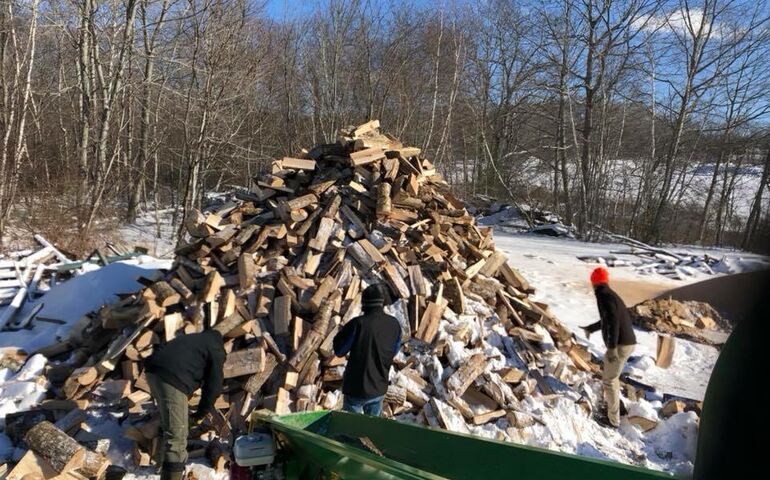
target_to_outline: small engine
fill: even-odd
[[[284,480],[283,465],[275,462],[276,456],[276,445],[271,432],[267,429],[257,429],[246,435],[239,436],[235,441],[233,450],[235,462],[231,465],[230,480]]]

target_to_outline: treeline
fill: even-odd
[[[140,212],[171,205],[186,212],[200,205],[205,193],[237,185],[249,187],[249,179],[276,158],[322,142],[334,142],[338,128],[377,117],[385,129],[409,144],[421,147],[462,195],[485,194],[556,211],[589,239],[597,226],[652,242],[670,241],[730,245],[759,250],[770,243],[770,202],[766,191],[770,166],[768,111],[770,107],[770,8],[766,2],[719,0],[550,0],[546,1],[472,0],[441,3],[361,0],[325,0],[293,13],[290,2],[271,4],[237,0],[0,0],[0,103],[0,236],[17,225],[68,224],[84,239],[107,218],[133,221]]]

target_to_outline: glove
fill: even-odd
[[[201,421],[194,416],[195,415],[190,415],[188,419],[188,431],[191,431],[195,429],[199,426],[200,422]]]
[[[198,410],[189,416],[189,423],[188,425],[190,429],[197,427],[200,425],[207,414],[207,412]]]

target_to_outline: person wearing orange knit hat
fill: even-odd
[[[593,286],[600,317],[598,322],[581,328],[585,331],[587,338],[592,333],[601,329],[604,342],[607,348],[604,359],[603,376],[604,397],[607,407],[607,420],[610,426],[616,428],[620,426],[620,383],[619,379],[626,362],[633,352],[636,344],[636,340],[629,312],[622,299],[609,286],[609,273],[605,267],[598,267],[591,274],[590,279]]]

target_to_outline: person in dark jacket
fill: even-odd
[[[384,396],[388,388],[389,372],[393,359],[400,347],[401,329],[398,320],[384,312],[384,306],[387,296],[383,286],[376,284],[365,288],[362,297],[362,305],[363,315],[352,319],[338,332],[333,341],[335,355],[342,357],[350,353],[343,379],[344,411],[375,416],[381,416]]]
[[[607,407],[607,415],[609,423],[616,428],[620,426],[620,385],[619,378],[628,359],[634,351],[636,340],[629,312],[622,299],[609,286],[609,273],[604,267],[598,267],[591,273],[591,281],[593,285],[600,317],[600,321],[583,328],[588,338],[591,333],[601,329],[604,342],[607,349],[604,358],[603,378],[604,396]]]
[[[198,333],[178,336],[150,356],[145,362],[145,371],[152,395],[158,407],[161,421],[162,437],[159,459],[161,467],[161,480],[181,480],[187,459],[187,439],[189,431],[188,398],[198,388],[203,389],[200,402],[192,417],[195,421],[201,420],[211,409],[222,390],[225,353],[222,334],[214,328]]]

